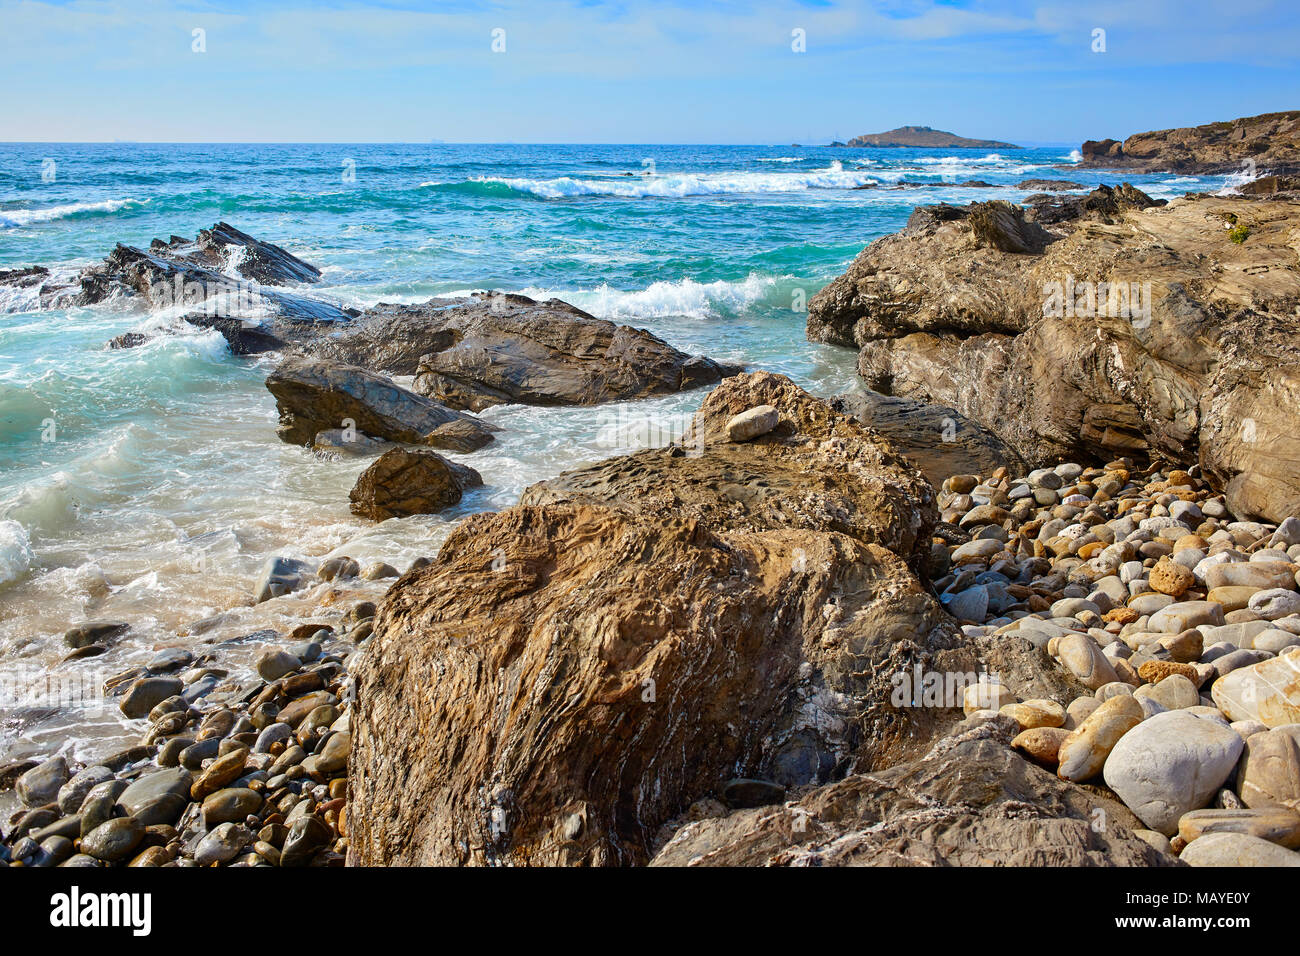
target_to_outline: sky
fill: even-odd
[[[1065,144],[1300,107],[1300,4],[1293,0],[1122,0],[1115,2],[1025,2],[1021,0],[947,0],[691,2],[687,0],[510,0],[459,2],[257,0],[253,2],[176,2],[172,0],[0,0],[0,141],[321,142],[500,142],[816,144],[910,124],[1025,144]]]

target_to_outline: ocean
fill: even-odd
[[[565,299],[597,315],[648,329],[682,350],[784,373],[815,394],[827,396],[857,387],[853,351],[806,342],[802,303],[843,270],[868,241],[902,227],[915,204],[1001,198],[1017,201],[1035,190],[1015,187],[1025,177],[1068,178],[1090,185],[1117,180],[1097,171],[1057,169],[1078,159],[1067,147],[990,152],[777,146],[185,145],[125,144],[0,144],[0,270],[38,263],[68,275],[101,259],[119,242],[145,247],[154,237],[186,236],[223,219],[322,268],[324,280],[300,291],[354,308],[490,289]],[[256,570],[271,554],[384,560],[403,570],[416,555],[434,555],[451,525],[468,513],[511,506],[523,488],[560,471],[675,437],[704,392],[591,409],[496,407],[482,416],[502,428],[494,445],[466,457],[486,481],[447,513],[371,523],[348,513],[348,492],[367,459],[325,459],[277,441],[275,403],[262,382],[275,357],[232,357],[219,333],[194,329],[127,350],[104,349],[121,332],[176,325],[177,315],[113,301],[92,307],[41,311],[30,290],[0,289],[0,761],[59,750],[85,761],[138,739],[113,705],[32,691],[67,673],[63,632],[82,620],[127,620],[131,632],[93,665],[99,675],[147,661],[157,647],[186,643],[186,625],[226,611],[235,630],[276,624],[247,607]],[[1128,176],[1156,198],[1230,186],[1222,177]],[[901,180],[927,184],[919,189],[883,189]],[[989,182],[990,188],[958,188],[967,179]]]

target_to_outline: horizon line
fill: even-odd
[[[853,146],[824,143],[679,142],[583,141],[392,140],[142,140],[0,140],[0,146],[145,145],[246,146],[251,145],[282,146],[331,145],[492,146],[691,146],[773,148],[814,148],[899,150],[903,149],[982,150],[987,151],[995,147],[977,146]],[[1001,148],[1033,148],[1076,147],[1084,141],[1048,141],[1026,140],[1021,144],[1012,144]]]

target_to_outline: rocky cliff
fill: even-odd
[[[1170,461],[1198,458],[1207,475],[1224,487],[1235,514],[1280,519],[1300,509],[1300,446],[1290,419],[1300,392],[1300,203],[1284,200],[1191,196],[1159,206],[1133,187],[1098,189],[1086,197],[1044,198],[1027,210],[1001,202],[917,208],[905,230],[870,243],[846,272],[809,301],[808,337],[860,349],[859,370],[868,386],[881,393],[947,405],[991,431],[1030,465],[1075,458],[1103,460],[1126,454]]]
[[[1136,172],[1167,171],[1198,175],[1248,172],[1252,178],[1265,173],[1294,174],[1300,171],[1300,111],[1286,111],[1187,128],[1168,129],[1134,134],[1121,142],[1113,139],[1086,141],[1081,145],[1082,167],[1122,168]]]

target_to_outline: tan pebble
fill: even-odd
[[[1201,705],[1201,700],[1196,688],[1189,678],[1181,674],[1171,674],[1157,683],[1144,685],[1135,694],[1140,697],[1147,696],[1168,710],[1178,710]]]
[[[1062,726],[1066,730],[1075,730],[1100,706],[1101,701],[1094,697],[1080,697],[1071,702],[1066,709],[1066,719]]]
[[[1255,809],[1200,809],[1184,814],[1178,822],[1178,833],[1188,844],[1205,834],[1221,832],[1239,833],[1263,839],[1291,849],[1300,847],[1300,813],[1281,807]]]
[[[1201,632],[1194,628],[1181,632],[1176,635],[1163,638],[1159,641],[1159,645],[1167,650],[1173,662],[1185,663],[1189,664],[1199,660],[1203,652],[1203,638]],[[1195,679],[1188,675],[1190,679]]]
[[[1106,547],[1106,542],[1094,541],[1083,545],[1079,548],[1077,553],[1079,557],[1085,560],[1090,559]]]
[[[1121,658],[1112,662],[1113,667],[1119,680],[1133,687],[1139,687],[1143,682],[1137,671],[1129,661]]]
[[[1039,727],[1022,731],[1012,740],[1011,747],[1022,752],[1036,762],[1050,768],[1056,768],[1060,745],[1070,735],[1070,731],[1057,727]]]
[[[1153,830],[1141,829],[1135,829],[1132,834],[1162,852],[1172,854],[1172,849],[1169,839],[1165,835]]]
[[[1108,756],[1122,736],[1142,721],[1144,712],[1140,703],[1132,696],[1120,695],[1101,703],[1087,719],[1062,742],[1059,752],[1058,777],[1073,782],[1080,782],[1090,779],[1100,773]]]
[[[966,687],[963,694],[963,710],[965,715],[969,717],[977,711],[984,710],[996,710],[1006,704],[1015,703],[1015,695],[1007,688],[999,683],[982,681]]]
[[[1103,620],[1116,623],[1123,624],[1131,623],[1138,620],[1140,616],[1137,611],[1132,608],[1125,606],[1110,609],[1103,617]]]
[[[1000,712],[1010,716],[1017,721],[1023,731],[1041,727],[1060,728],[1065,720],[1065,708],[1054,701],[1047,699],[1032,699],[1019,703],[1006,704],[1000,708]]]
[[[1181,596],[1195,584],[1195,578],[1190,569],[1171,561],[1166,557],[1162,557],[1150,571],[1148,581],[1152,590],[1175,597]]]
[[[1080,634],[1063,635],[1057,646],[1057,654],[1062,664],[1087,687],[1092,690],[1118,679],[1112,664],[1103,654],[1096,641],[1089,636]]]
[[[1228,585],[1211,589],[1206,595],[1206,599],[1220,604],[1223,608],[1225,614],[1241,610],[1246,608],[1251,597],[1261,589],[1250,586]]]

